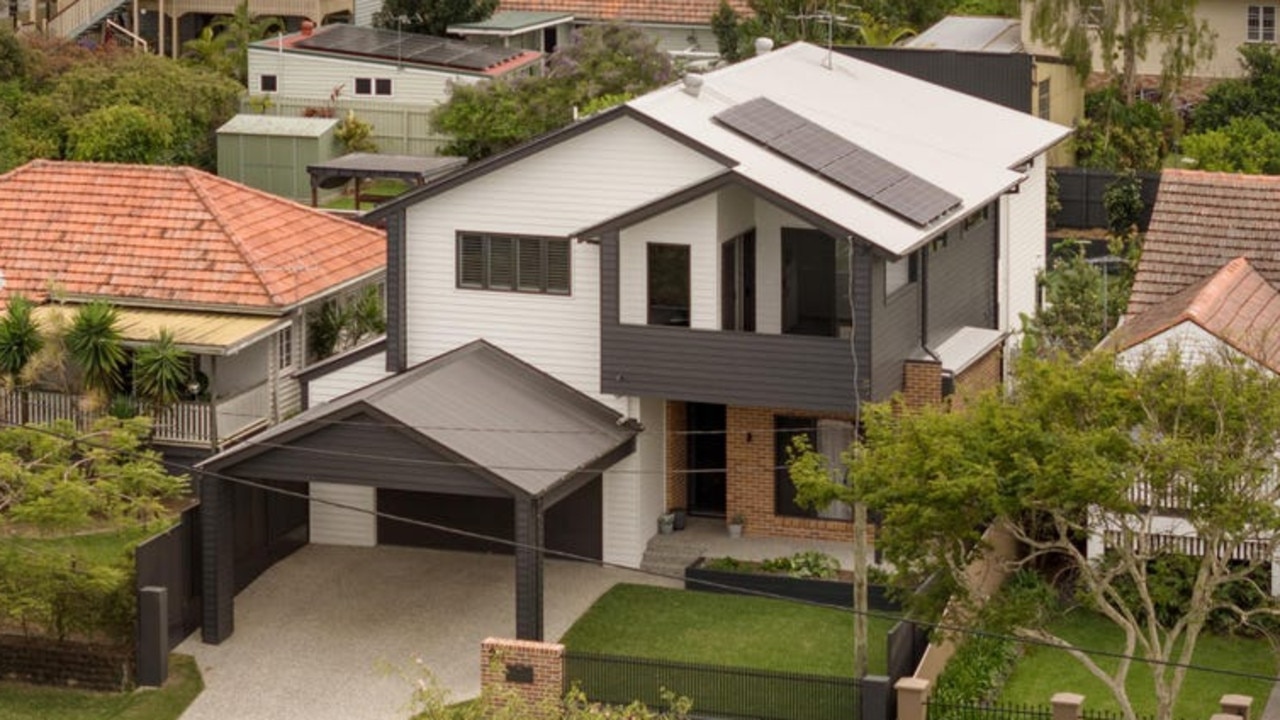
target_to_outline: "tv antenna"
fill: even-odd
[[[827,37],[826,42],[827,56],[822,65],[829,70],[833,68],[834,29],[837,25],[855,29],[859,27],[858,23],[850,21],[848,17],[836,14],[835,9],[836,3],[832,0],[828,5],[828,10],[796,15],[786,16],[790,19],[802,22],[802,35],[805,35],[803,21],[813,20],[819,23],[825,23],[827,28]],[[857,11],[859,7],[845,4],[844,7]]]

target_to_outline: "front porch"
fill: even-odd
[[[737,559],[755,561],[792,555],[798,552],[816,550],[835,557],[843,569],[853,567],[854,551],[852,541],[800,539],[796,538],[756,536],[730,537],[724,519],[708,517],[689,517],[683,530],[664,535],[653,535],[648,544],[641,565],[643,570],[674,577],[682,577],[684,569],[700,557],[732,557]]]

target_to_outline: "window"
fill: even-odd
[[[277,334],[277,367],[281,370],[287,369],[293,365],[293,356],[294,348],[292,326],[286,327]]]
[[[782,235],[782,333],[847,338],[852,331],[851,283],[853,259],[851,241],[838,241],[816,230],[783,227]]]
[[[755,292],[755,230],[749,231],[724,242],[721,247],[721,329],[753,332],[755,328],[756,297]]]
[[[1271,5],[1249,5],[1247,12],[1247,30],[1246,41],[1251,42],[1276,42],[1276,7]]]
[[[885,296],[888,297],[918,280],[918,253],[914,253],[895,261],[885,261]]]
[[[689,327],[690,322],[690,248],[686,245],[651,243],[647,245],[648,323],[652,325],[663,325]]]
[[[568,239],[459,233],[457,240],[457,287],[462,288],[565,295],[570,294],[570,249]]]
[[[847,483],[847,475],[842,456],[854,439],[854,425],[849,421],[785,416],[775,416],[775,514],[779,515],[848,520],[852,517],[851,509],[848,504],[837,501],[818,511],[801,507],[795,501],[796,491],[787,467],[788,451],[796,437],[803,436],[808,440],[810,446],[825,458],[828,470],[836,482]]]
[[[390,78],[355,78],[354,83],[354,93],[358,96],[367,96],[371,95],[384,96],[392,96],[392,82]]]
[[[260,91],[266,93],[272,93],[277,92],[278,86],[277,75],[260,75]]]
[[[1037,116],[1042,119],[1050,120],[1051,104],[1051,87],[1050,80],[1048,78],[1037,83],[1037,99],[1038,103],[1037,112]]]

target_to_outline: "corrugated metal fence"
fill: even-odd
[[[350,109],[361,120],[373,124],[372,138],[377,144],[379,153],[421,156],[433,156],[448,139],[431,131],[429,120],[430,107],[366,101],[340,98],[332,103],[310,99],[270,96],[268,107],[262,109],[260,96],[252,100],[246,96],[241,102],[241,112],[296,117],[304,117],[317,111],[333,113],[332,117],[343,118]]]
[[[1107,187],[1119,176],[1113,171],[1097,169],[1060,167],[1051,169],[1057,179],[1059,189],[1058,197],[1062,207],[1055,217],[1057,227],[1082,229],[1091,228],[1107,228],[1108,222],[1103,197]],[[1139,229],[1144,232],[1149,224],[1159,185],[1159,173],[1138,173],[1142,183],[1142,196],[1145,207],[1139,221]]]

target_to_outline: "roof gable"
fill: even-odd
[[[1161,175],[1161,181],[1126,313],[1134,316],[1215,272],[1234,258],[1245,257],[1256,270],[1273,285],[1280,286],[1280,177],[1166,169]]]
[[[103,298],[123,304],[224,307],[277,312],[385,267],[385,237],[380,231],[190,168],[65,162],[37,160],[0,176],[0,264],[6,293],[21,292],[38,300],[55,291],[71,298]]]

